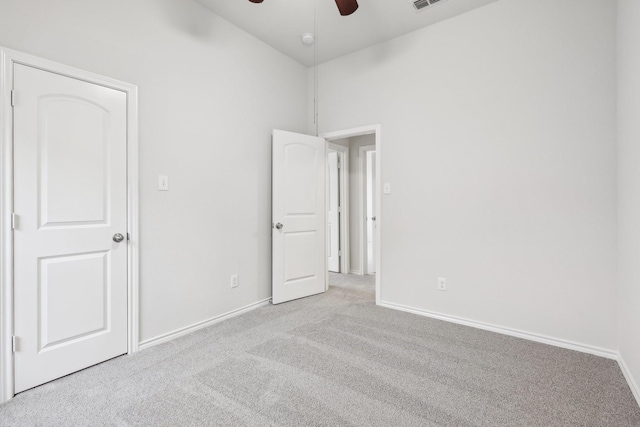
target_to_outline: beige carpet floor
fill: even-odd
[[[374,306],[373,277],[348,277],[331,275],[331,288],[327,293],[276,306],[267,306],[131,356],[120,357],[20,394],[0,408],[0,426],[135,426],[200,426],[217,425],[240,426],[349,426],[640,426],[640,411],[615,361]]]

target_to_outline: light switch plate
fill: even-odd
[[[383,188],[384,195],[385,194],[391,194],[391,184],[389,183],[384,183]]]
[[[159,176],[158,189],[161,191],[168,191],[169,189],[169,183],[168,176],[161,175]]]

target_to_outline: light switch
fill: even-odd
[[[386,195],[391,194],[391,184],[389,183],[384,183],[383,188],[383,193]]]
[[[168,191],[169,189],[169,183],[168,176],[160,175],[159,178],[158,189],[161,191]]]

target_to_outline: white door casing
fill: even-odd
[[[339,178],[339,153],[335,151],[330,150],[327,156],[327,205],[328,209],[327,216],[327,231],[328,263],[328,270],[332,272],[340,272],[340,218],[339,207],[340,203]]]
[[[351,137],[370,134],[374,135],[375,141],[373,148],[376,152],[376,175],[375,180],[376,202],[376,235],[375,239],[376,245],[374,257],[375,257],[376,272],[375,279],[375,299],[377,305],[381,304],[382,287],[381,280],[382,275],[381,271],[382,265],[381,260],[382,244],[382,240],[381,236],[382,232],[382,191],[381,179],[383,146],[382,141],[382,132],[380,123],[353,128],[329,132],[320,135],[328,141],[334,141]],[[360,198],[358,210],[362,209],[362,201]],[[364,223],[364,215],[360,215],[361,223]],[[362,188],[362,183],[360,182],[358,187]]]
[[[274,129],[272,145],[272,258],[273,266],[272,303],[276,304],[324,292],[327,278],[327,257],[325,231],[326,223],[325,189],[326,155],[325,139],[321,138],[282,131]]]
[[[128,292],[127,239],[117,243],[112,239],[116,233],[127,236],[127,94],[122,91],[16,63],[13,72],[16,101],[14,109],[14,211],[18,219],[14,234],[14,327],[17,343],[15,358],[15,393],[19,392],[79,370],[127,352]]]

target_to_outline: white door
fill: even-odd
[[[367,201],[367,274],[375,274],[376,270],[375,265],[375,246],[376,224],[376,193],[375,189],[376,175],[375,164],[376,166],[376,155],[375,151],[367,151],[366,154],[366,181],[367,193],[366,197]]]
[[[325,188],[325,170],[326,146],[324,138],[273,130],[272,173],[272,219],[273,223],[272,242],[272,257],[273,267],[272,302],[276,304],[324,292],[326,283],[327,269],[325,230],[326,225]]]
[[[18,223],[14,235],[14,278],[15,334],[17,338],[17,350],[15,354],[15,393],[25,390],[127,352],[127,265],[126,96],[124,92],[23,65],[14,65],[14,87],[16,98],[14,114],[14,207]]]
[[[338,167],[339,157],[339,153],[335,151],[329,151],[327,159],[327,200],[328,212],[327,217],[328,225],[327,229],[328,265],[329,272],[340,272],[340,225],[339,202],[340,198],[339,189],[339,172]]]

